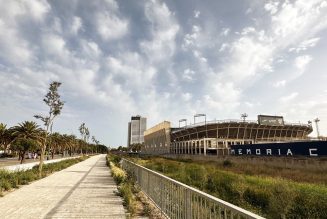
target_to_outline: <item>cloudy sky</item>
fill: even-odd
[[[167,119],[177,126],[179,119],[186,118],[191,121],[195,113],[207,113],[207,119],[239,119],[241,113],[247,112],[250,119],[256,119],[257,114],[283,115],[286,121],[304,123],[317,117],[321,118],[320,133],[327,136],[327,0],[270,1],[256,0],[236,0],[232,1],[214,0],[166,0],[118,0],[0,0],[0,121],[12,126],[24,120],[33,120],[33,114],[44,113],[48,110],[42,100],[47,91],[49,83],[55,80],[63,83],[60,89],[62,99],[66,102],[62,113],[55,122],[54,129],[63,133],[78,135],[78,126],[84,121],[91,131],[102,143],[113,146],[125,145],[127,141],[127,124],[130,116],[139,114],[148,118],[148,127]]]

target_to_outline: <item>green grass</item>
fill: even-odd
[[[21,185],[24,185],[29,183],[35,180],[39,179],[38,166],[36,166],[32,168],[33,169],[23,171],[19,171],[11,172],[4,170],[0,170],[0,197],[4,191],[8,191],[12,189],[13,188],[18,188],[20,184]],[[47,176],[52,173],[66,168],[72,165],[82,161],[88,158],[87,156],[77,158],[64,160],[56,163],[45,164],[43,167],[42,176],[42,178]]]
[[[277,177],[259,176],[233,172],[228,170],[232,163],[223,164],[219,167],[214,163],[198,163],[189,161],[185,162],[161,158],[151,158],[146,160],[136,159],[133,160],[148,168],[162,173],[172,178],[206,192],[224,200],[268,218],[327,218],[327,187],[323,184],[301,183],[290,180]]]

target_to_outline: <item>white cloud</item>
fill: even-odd
[[[121,19],[111,12],[112,13],[105,11],[100,13],[96,16],[96,20],[97,30],[99,34],[102,38],[104,40],[113,40],[118,39],[124,36],[128,33],[128,28],[129,22],[125,19]]]
[[[193,70],[189,69],[185,69],[183,73],[182,78],[184,81],[188,81],[189,82],[194,81],[194,77],[195,73]]]
[[[81,40],[81,44],[82,52],[83,56],[87,57],[89,59],[96,59],[103,54],[102,53],[102,52],[97,43],[96,43],[92,41]]]
[[[220,48],[219,51],[220,52],[222,52],[226,50],[230,45],[227,43],[223,43]]]
[[[19,32],[13,27],[7,25],[4,21],[0,19],[0,51],[1,49],[0,57],[4,60],[8,61],[10,63],[14,64],[29,63],[33,58],[33,51],[30,47],[29,43],[24,39],[20,36]]]
[[[221,35],[225,36],[229,35],[230,31],[230,28],[223,28],[221,31]]]
[[[245,13],[247,15],[252,13],[252,11],[253,13],[252,8],[248,8]]]
[[[196,45],[196,41],[198,40],[201,29],[199,26],[193,25],[192,28],[192,33],[188,34],[185,35],[183,41],[182,48],[186,50],[187,49]]]
[[[318,37],[314,38],[312,38],[304,41],[300,43],[301,44],[297,47],[293,47],[289,49],[290,52],[295,51],[296,53],[300,53],[299,52],[307,50],[309,48],[315,47],[318,42],[319,42],[320,38]]]
[[[107,60],[107,65],[108,69],[114,76],[121,77],[125,80],[126,87],[131,88],[135,91],[141,90],[148,89],[152,87],[152,82],[151,82],[153,78],[156,74],[156,69],[146,63],[138,53],[125,52],[118,57],[109,57]]]
[[[254,27],[247,27],[243,29],[241,33],[241,35],[246,35],[250,33],[252,33],[256,31]]]
[[[282,81],[278,81],[273,84],[273,86],[277,88],[282,87],[284,87],[286,84],[286,80],[280,80]]]
[[[165,3],[161,3],[155,0],[145,4],[145,16],[152,24],[150,31],[152,35],[152,39],[148,41],[141,41],[140,46],[141,50],[145,53],[152,62],[161,62],[170,58],[175,52],[176,43],[175,40],[177,34],[180,28],[174,17],[173,13],[169,9]]]
[[[284,103],[288,103],[293,100],[298,96],[298,92],[294,92],[290,94],[291,95],[284,96],[280,98],[280,101]]]
[[[70,56],[70,52],[69,51],[66,47],[66,43],[64,39],[59,35],[53,34],[46,34],[42,36],[42,44],[45,55],[46,54],[53,58],[53,57],[56,58],[57,61],[67,62],[69,61],[68,57]]]
[[[187,102],[191,100],[192,98],[192,94],[191,94],[187,92],[186,93],[182,93],[182,97],[183,101]]]
[[[265,10],[269,12],[273,15],[274,14],[278,11],[279,2],[275,1],[276,2],[271,1],[267,3],[264,5]]]
[[[71,28],[71,32],[76,35],[78,32],[82,27],[82,19],[79,17],[75,16],[74,15],[72,24]]]
[[[241,32],[240,37],[229,43],[230,47],[228,56],[224,59],[224,65],[213,73],[208,76],[207,84],[210,100],[217,100],[220,98],[212,88],[222,81],[234,84],[230,88],[231,92],[239,95],[234,95],[234,101],[237,106],[239,98],[246,87],[250,87],[259,79],[263,77],[269,72],[273,72],[275,69],[274,63],[279,63],[278,58],[282,54],[292,45],[301,44],[301,49],[315,46],[319,39],[316,35],[319,31],[327,27],[327,15],[320,6],[320,1],[316,0],[310,1],[305,1],[299,0],[294,2],[285,1],[281,6],[277,1],[271,2],[265,5],[265,9],[270,12],[271,20],[271,24],[260,30],[258,27],[252,27],[244,28]],[[309,55],[296,58],[294,65],[297,67],[296,75],[303,71],[313,58]],[[286,78],[290,75],[295,75],[294,70],[282,76]],[[282,86],[284,82],[280,82],[274,86]]]
[[[30,19],[31,19],[38,22],[42,22],[46,14],[51,10],[51,6],[49,4],[46,0],[42,0],[24,1],[20,0],[22,1],[2,1],[0,2],[2,7],[0,7],[0,14],[5,17],[10,19],[8,20],[14,19],[19,16],[25,16],[25,18]]]
[[[294,62],[295,67],[299,70],[301,71],[299,72],[304,72],[308,64],[312,61],[312,57],[309,55],[302,55],[304,56],[300,56],[296,57],[295,61]]]
[[[195,58],[196,57],[200,62],[205,63],[207,62],[207,59],[204,57],[202,56],[204,55],[200,54],[202,53],[196,50],[193,50],[193,54]]]
[[[31,1],[22,1],[26,3],[27,10],[31,12],[30,13],[34,19],[40,20],[43,19],[44,15],[49,12],[51,8],[47,1],[45,0],[35,0]]]
[[[241,83],[245,80],[252,76],[255,76],[260,70],[265,71],[271,71],[272,69],[271,64],[272,60],[271,60],[273,48],[272,45],[268,44],[260,43],[254,39],[250,37],[241,37],[231,45],[231,53],[232,51],[231,62],[226,64],[223,68],[223,72],[227,75],[231,76],[237,83]]]
[[[200,11],[195,10],[194,13],[194,18],[198,18],[200,15]]]
[[[322,28],[326,26],[327,22],[320,22],[325,20],[326,16],[322,12],[322,10],[319,5],[321,1],[317,0],[308,1],[298,0],[293,3],[287,1],[283,3],[282,8],[278,13],[272,16],[272,29],[274,34],[278,37],[282,38],[284,43],[293,43],[304,37],[310,36]]]

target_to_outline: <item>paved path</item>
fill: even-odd
[[[13,171],[26,170],[31,169],[35,166],[39,165],[39,161],[35,161],[33,162],[21,164],[19,164],[8,166],[0,167],[0,169],[4,169],[9,171]],[[71,159],[80,157],[81,156],[77,156],[73,157],[68,157],[55,159],[49,160],[44,160],[44,164],[54,163],[62,161],[67,159]]]
[[[105,162],[105,155],[97,155],[59,172],[53,174],[45,178],[30,184],[19,189],[0,198],[0,218],[66,218],[125,218],[125,212],[123,207],[121,198],[113,193],[117,190],[115,184],[110,174]]]

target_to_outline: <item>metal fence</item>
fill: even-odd
[[[134,177],[141,189],[157,206],[165,217],[176,219],[219,219],[264,218],[241,208],[200,191],[177,181],[127,160],[122,158],[122,168]]]

